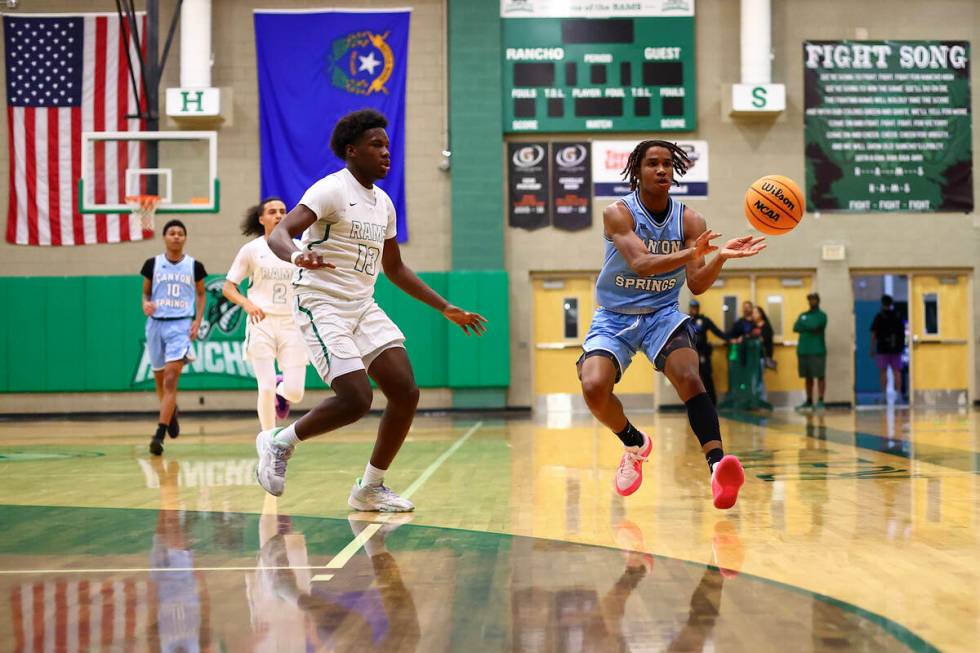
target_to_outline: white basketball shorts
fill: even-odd
[[[293,315],[267,315],[264,319],[256,323],[249,321],[246,326],[246,334],[244,344],[244,354],[247,361],[277,359],[281,368],[300,366],[305,366],[308,362],[307,348],[302,334],[296,325]]]
[[[372,298],[347,302],[331,299],[320,293],[297,293],[294,305],[295,321],[304,338],[312,363],[325,383],[330,384],[335,377],[362,369],[367,370],[376,358],[384,351],[390,348],[403,346],[404,335]]]

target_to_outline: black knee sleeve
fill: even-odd
[[[716,409],[707,392],[702,392],[685,402],[690,424],[701,445],[713,440],[721,440],[719,420]]]

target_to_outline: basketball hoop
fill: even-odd
[[[126,204],[130,207],[132,216],[139,217],[142,230],[154,230],[154,218],[158,204],[161,198],[157,195],[142,194],[140,195],[133,195],[125,197]]]

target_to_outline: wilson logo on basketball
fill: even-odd
[[[795,210],[795,203],[787,197],[779,186],[768,182],[762,183],[762,190],[767,192],[772,196],[780,201],[791,210]]]

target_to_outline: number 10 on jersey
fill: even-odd
[[[377,272],[377,261],[380,254],[380,249],[373,247],[369,247],[362,244],[358,244],[358,257],[354,266],[355,270],[371,276],[375,276]]]

